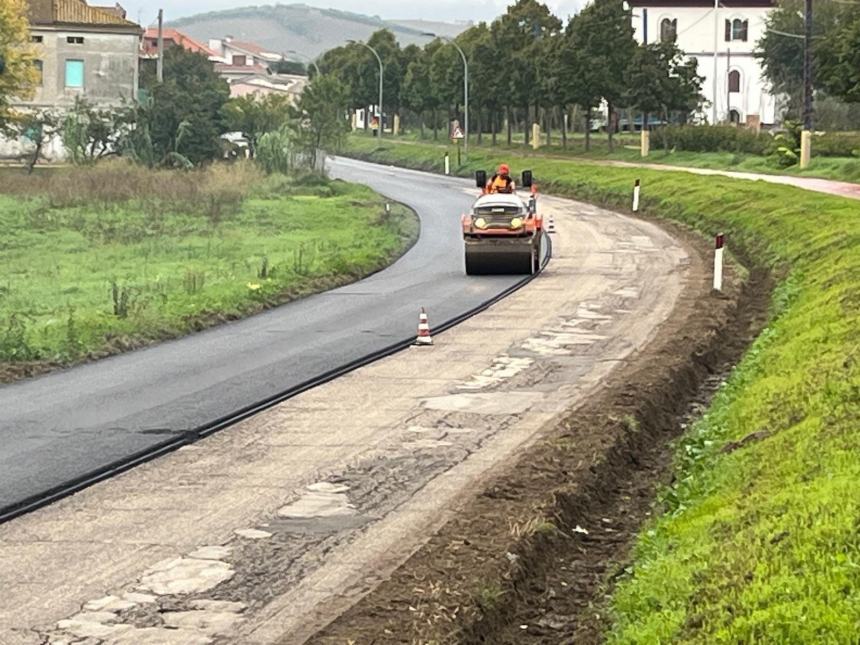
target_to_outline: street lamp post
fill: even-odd
[[[315,60],[304,54],[295,50],[287,50],[286,54],[294,55],[299,57],[305,60],[312,65],[316,72],[317,76],[321,76],[321,72],[319,67]]]
[[[454,46],[460,55],[462,59],[464,67],[464,124],[465,146],[465,153],[468,157],[469,147],[469,76],[468,61],[464,51],[453,39],[443,36],[438,36],[433,33],[427,32],[422,35],[430,37],[437,38],[445,42]]]
[[[718,52],[719,30],[719,0],[714,0],[714,43],[713,66],[713,72],[714,76],[713,81],[713,125],[717,125],[718,113],[717,101],[718,93]]]
[[[384,66],[381,57],[377,51],[367,43],[353,40],[349,40],[349,44],[356,44],[362,46],[370,51],[377,59],[379,66],[379,132],[380,140],[383,136],[384,128],[383,118],[383,88]]]

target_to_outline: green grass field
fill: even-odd
[[[638,135],[632,136],[628,134],[616,135],[614,150],[609,153],[606,134],[593,134],[591,151],[586,152],[583,135],[570,135],[567,149],[561,147],[560,137],[554,135],[552,145],[540,148],[539,155],[582,160],[604,161],[608,160],[635,163],[645,163],[771,174],[786,174],[813,177],[860,183],[860,157],[815,157],[807,169],[801,170],[797,167],[779,168],[767,157],[743,153],[720,152],[702,153],[682,151],[667,151],[661,148],[658,136],[652,139],[650,156],[644,159],[640,155]],[[496,150],[501,153],[531,156],[534,152],[523,144],[522,134],[518,134],[511,146],[507,146],[504,136],[500,136]],[[435,142],[431,139],[421,140],[414,136],[403,136],[402,141],[438,147],[440,159],[447,149],[456,158],[456,149],[443,138]],[[484,136],[484,147],[489,147],[490,139]]]
[[[526,158],[481,148],[474,151],[462,174],[508,161],[516,168],[531,167],[544,190],[627,210],[634,178],[642,179],[644,214],[681,221],[709,237],[721,230],[756,263],[771,268],[781,280],[773,299],[771,320],[704,416],[678,443],[675,463],[675,485],[661,492],[658,516],[641,532],[629,570],[615,590],[610,609],[614,624],[607,638],[613,643],[857,643],[860,632],[860,203],[845,198],[831,197],[785,186],[643,169],[614,168],[536,156]],[[350,140],[350,155],[422,169],[439,169],[439,148],[432,146],[376,142],[361,137]]]
[[[0,200],[0,376],[15,378],[21,365],[42,362],[62,364],[188,333],[220,321],[240,317],[320,289],[360,278],[385,266],[417,238],[417,222],[412,214],[398,205],[386,216],[383,199],[366,188],[334,181],[263,177],[247,167],[218,168],[192,173],[147,172],[118,163],[103,167],[49,171],[31,179],[14,170],[2,171]]]

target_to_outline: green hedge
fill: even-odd
[[[809,192],[786,186],[674,172],[600,166],[538,156],[500,159],[497,152],[474,148],[462,174],[508,161],[521,168],[527,163],[545,190],[627,210],[634,179],[642,179],[644,212],[681,221],[710,236],[718,230],[726,231],[730,246],[743,246],[755,261],[785,276],[775,295],[771,320],[703,418],[684,437],[676,454],[674,486],[661,493],[663,514],[646,527],[638,541],[633,562],[613,595],[611,643],[855,643],[860,630],[860,334],[860,205],[856,201]],[[438,170],[441,158],[439,147],[388,142],[380,149],[373,140],[352,139],[351,154],[376,161]]]
[[[655,144],[665,137],[670,148],[693,152],[729,152],[762,155],[768,151],[772,140],[771,136],[764,132],[758,133],[753,130],[731,126],[669,126],[660,130],[655,137]]]
[[[856,133],[824,133],[826,134],[816,135],[813,140],[813,150],[815,155],[826,157],[860,157],[860,134]]]

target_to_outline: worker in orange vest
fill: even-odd
[[[498,171],[487,183],[486,192],[490,194],[497,193],[513,193],[516,189],[516,185],[510,175],[510,168],[508,164],[500,164]]]

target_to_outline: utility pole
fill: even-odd
[[[713,98],[712,125],[716,125],[718,121],[718,109],[717,105],[718,89],[718,55],[719,33],[719,0],[714,0],[714,34],[713,75]]]
[[[800,169],[807,168],[811,160],[811,148],[814,110],[813,105],[813,80],[812,57],[813,33],[813,11],[812,0],[805,0],[804,49],[803,69],[804,87],[803,120],[803,129],[801,135],[801,146]]]
[[[164,77],[164,50],[163,27],[163,10],[159,8],[158,17],[158,30],[157,53],[157,80],[159,83],[163,83]]]
[[[727,48],[727,61],[726,68],[727,72],[726,77],[726,96],[727,104],[726,102],[727,115],[731,118],[731,82],[730,78],[731,72],[731,52],[730,48]]]
[[[648,124],[649,116],[647,112],[643,112],[642,117],[642,123],[640,133],[640,156],[644,158],[649,156],[650,152],[650,132],[648,128]],[[647,8],[642,8],[642,15],[643,39],[643,46],[648,46],[648,12]],[[631,122],[631,129],[633,125]]]

